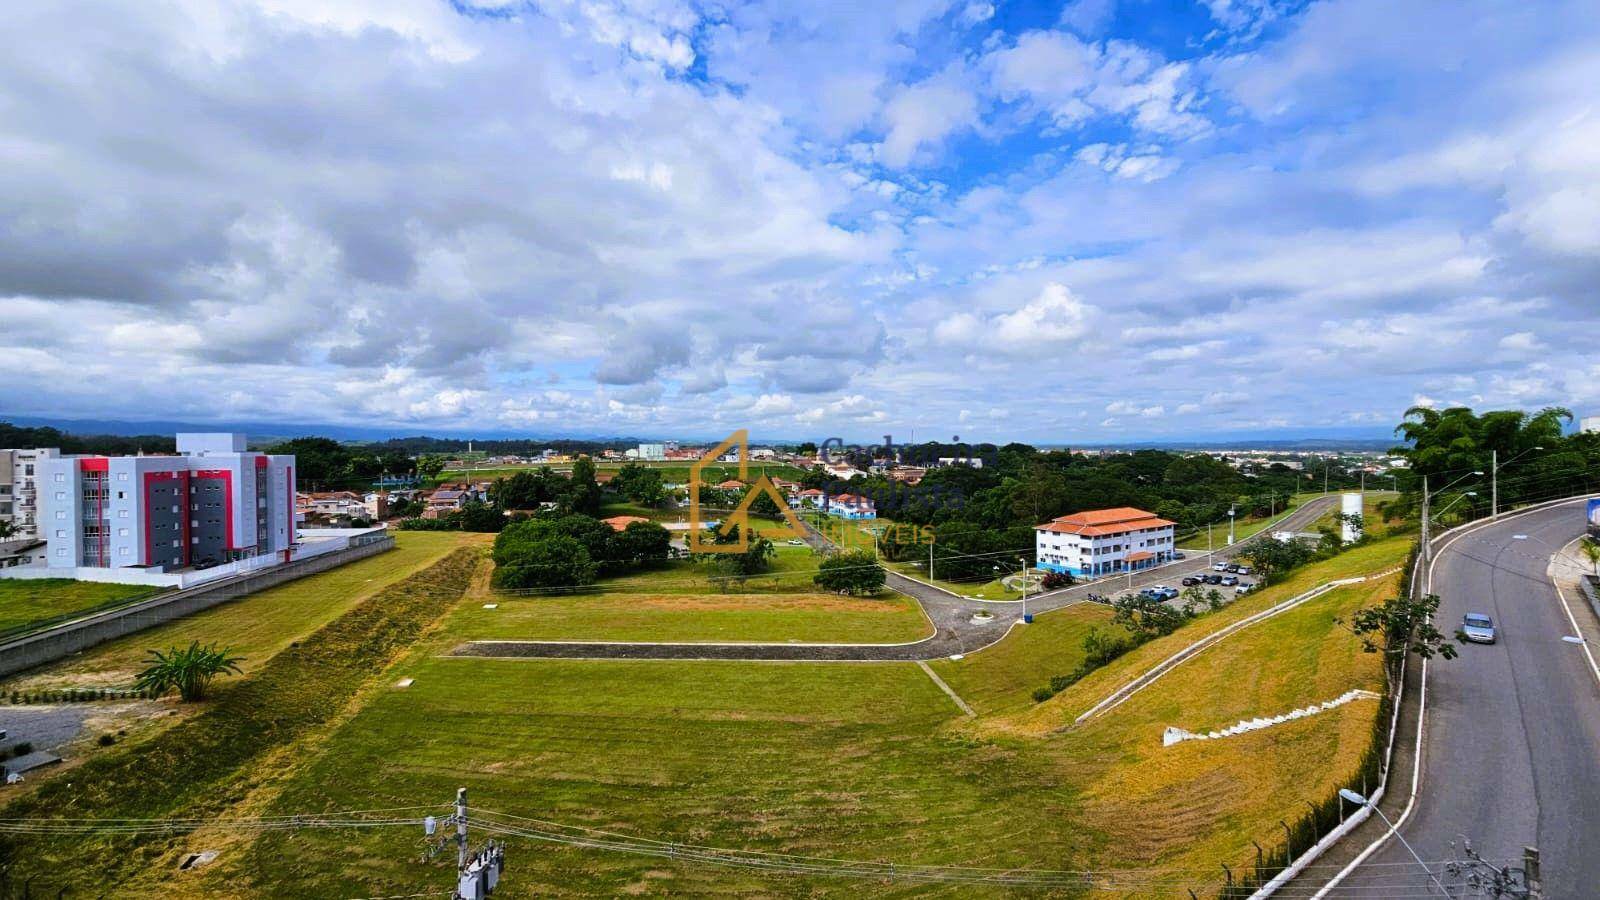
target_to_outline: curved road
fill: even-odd
[[[497,657],[642,659],[684,659],[854,661],[929,660],[973,652],[999,640],[1021,617],[1021,603],[969,600],[890,571],[886,584],[893,590],[916,599],[934,625],[935,634],[917,642],[892,645],[875,644],[562,642],[558,641],[473,641],[455,648],[453,655]],[[1028,598],[1029,613],[1045,612],[1085,601],[1090,592],[1120,593],[1130,586],[1126,575],[1070,587]],[[1179,580],[1194,571],[1206,571],[1204,559],[1197,557],[1133,574],[1132,588]],[[1338,502],[1337,494],[1311,500],[1282,520],[1277,529],[1304,530]],[[1227,559],[1241,551],[1266,532],[1215,552],[1216,558]],[[992,618],[975,622],[973,616],[980,611],[992,613]],[[823,542],[821,536],[813,533],[811,540],[815,546]]]
[[[1442,598],[1437,623],[1448,634],[1468,611],[1489,613],[1501,628],[1496,645],[1463,645],[1459,659],[1433,662],[1427,669],[1421,783],[1413,811],[1400,831],[1427,862],[1452,859],[1451,842],[1464,835],[1485,859],[1519,861],[1525,844],[1540,849],[1545,898],[1600,897],[1600,683],[1583,646],[1561,640],[1575,629],[1550,573],[1561,579],[1579,628],[1594,635],[1595,617],[1582,597],[1566,587],[1576,572],[1551,560],[1584,531],[1582,500],[1503,520],[1450,538],[1436,550],[1430,589]],[[1390,839],[1330,895],[1338,897],[1438,896],[1438,890],[1400,842]],[[1445,876],[1440,880],[1453,890],[1461,881]]]

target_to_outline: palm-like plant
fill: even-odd
[[[1600,575],[1600,544],[1591,538],[1583,540],[1580,544],[1580,548],[1586,557],[1594,567],[1597,575]]]
[[[242,672],[238,664],[244,657],[230,655],[231,648],[217,649],[214,644],[203,647],[196,640],[187,648],[174,647],[165,653],[153,649],[149,651],[149,666],[138,674],[137,686],[158,698],[176,687],[183,701],[193,701],[202,699],[214,678],[222,674]]]

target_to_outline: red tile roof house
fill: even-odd
[[[790,505],[797,508],[803,505],[814,508],[820,508],[824,500],[824,492],[818,489],[806,489],[799,492],[790,498]]]
[[[876,519],[875,503],[872,499],[858,494],[840,494],[829,498],[827,509],[829,515],[852,520],[861,519]]]
[[[1074,513],[1035,527],[1037,566],[1046,570],[1069,573],[1078,577],[1093,577],[1148,568],[1170,561],[1175,548],[1174,537],[1175,523],[1136,508],[1122,507]]]
[[[649,522],[650,520],[645,517],[625,515],[619,515],[599,520],[612,527],[617,532],[625,531],[628,526],[637,522]]]

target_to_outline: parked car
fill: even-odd
[[[1186,554],[1181,551],[1173,551],[1171,555],[1171,559],[1176,560],[1182,560],[1186,559]]]
[[[1212,570],[1216,572],[1223,572],[1227,571],[1227,564],[1218,562],[1212,565]]]
[[[1183,587],[1195,586],[1204,583],[1203,577],[1197,576],[1186,576],[1180,582]]]
[[[1235,586],[1239,584],[1239,580],[1236,576],[1228,575],[1221,578],[1220,584],[1224,586]]]
[[[1242,582],[1234,588],[1236,596],[1241,596],[1250,592],[1256,588],[1255,584]]]
[[[802,546],[804,545],[804,541],[800,539],[789,539],[787,542],[789,545]]]
[[[1229,563],[1226,568],[1227,572],[1236,574],[1240,573],[1241,565],[1234,563]]]
[[[1246,565],[1240,565],[1237,570],[1237,574],[1243,576],[1248,576],[1252,574],[1250,566]]]
[[[1496,628],[1491,617],[1480,613],[1469,613],[1464,616],[1460,635],[1464,640],[1478,643],[1489,644],[1496,643]]]
[[[1217,585],[1222,584],[1223,576],[1215,574],[1213,574],[1206,576],[1205,583],[1209,585]]]

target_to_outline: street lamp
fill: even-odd
[[[1027,565],[1025,557],[1019,557],[1019,580],[1021,584],[1022,596],[1022,619],[1024,623],[1028,623],[1027,612],[1027,593],[1028,589],[1027,574]],[[998,564],[992,567],[994,572],[998,573],[1002,572],[1002,567]]]
[[[1452,507],[1466,497],[1475,497],[1479,495],[1474,491],[1468,491],[1462,493],[1452,500],[1437,512],[1433,514],[1436,518],[1441,517]]]
[[[1438,887],[1440,892],[1448,897],[1449,893],[1440,881],[1396,827],[1382,812],[1378,807],[1367,798],[1348,788],[1339,789],[1339,795],[1345,800],[1370,809],[1379,816],[1392,834],[1396,837],[1428,875],[1434,886]]]
[[[1524,450],[1502,464],[1498,461],[1498,449],[1491,450],[1492,495],[1491,518],[1498,518],[1498,473],[1501,468],[1509,465],[1528,453],[1543,450],[1544,446],[1534,446]]]

